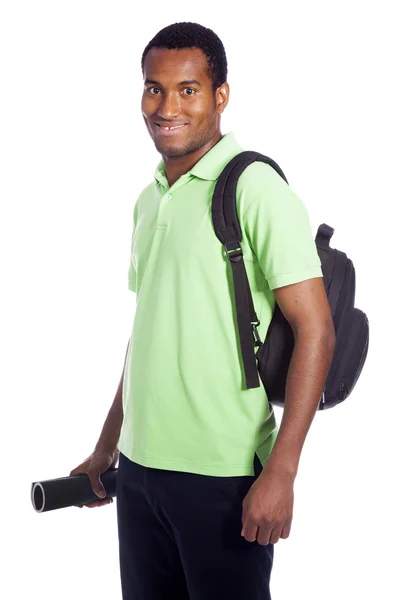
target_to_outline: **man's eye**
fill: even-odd
[[[197,91],[192,88],[185,88],[185,91],[193,92],[194,93],[186,94],[187,95],[195,95],[193,94]]]
[[[154,87],[150,87],[149,89],[148,87],[148,90],[151,94],[153,92],[150,90],[155,90],[160,91],[159,88]],[[155,95],[159,95],[157,94],[152,94]]]

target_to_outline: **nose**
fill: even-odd
[[[180,112],[180,99],[179,94],[171,93],[165,93],[164,97],[160,103],[158,110],[158,116],[166,120],[172,120],[178,116]]]

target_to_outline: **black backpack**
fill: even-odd
[[[283,315],[277,302],[264,342],[260,340],[257,329],[260,323],[255,312],[240,244],[242,234],[236,211],[236,189],[238,178],[247,166],[256,161],[267,162],[288,183],[286,177],[275,161],[257,152],[243,151],[233,158],[224,168],[217,181],[212,200],[212,216],[215,233],[224,247],[232,268],[236,309],[242,357],[247,389],[260,387],[259,375],[264,386],[269,401],[276,406],[284,406],[286,379],[294,345],[294,336],[290,325]],[[355,293],[355,270],[352,262],[344,252],[331,248],[329,243],[335,229],[325,224],[320,224],[315,240],[322,267],[324,283],[335,326],[336,340],[333,356],[319,405],[318,410],[330,408],[345,400],[354,388],[365,362],[369,343],[369,322],[365,313],[354,307]],[[254,354],[255,347],[259,348]]]

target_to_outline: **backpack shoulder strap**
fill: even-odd
[[[283,179],[287,182],[285,175],[276,162],[268,157],[257,152],[249,151],[243,151],[237,155],[225,166],[218,179],[212,199],[212,216],[213,224],[216,235],[225,248],[226,255],[230,262],[232,268],[235,297],[236,311],[245,376],[247,389],[251,388],[260,387],[259,378],[254,347],[262,345],[257,330],[260,323],[255,312],[250,288],[243,259],[243,255],[240,243],[242,239],[242,233],[237,214],[236,191],[238,179],[247,166],[256,161],[265,162],[274,168]]]
[[[260,153],[253,151],[243,151],[235,156],[224,168],[219,177],[214,192],[212,202],[212,215],[215,232],[218,238],[224,245],[231,240],[233,232],[227,231],[232,228],[235,232],[236,240],[241,241],[242,237],[241,230],[237,215],[236,206],[236,191],[238,179],[247,166],[257,161],[268,164],[288,183],[287,179],[278,164],[272,159]]]

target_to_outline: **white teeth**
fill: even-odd
[[[167,130],[171,130],[177,128],[183,127],[184,125],[183,123],[182,125],[176,126],[171,127],[161,126],[160,127]]]

